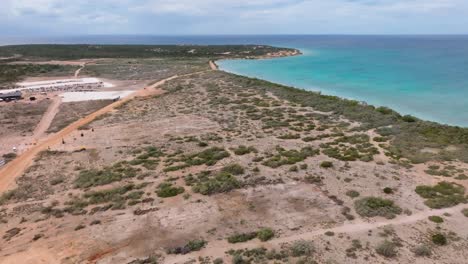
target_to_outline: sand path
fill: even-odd
[[[409,224],[424,220],[433,215],[441,215],[445,213],[456,214],[466,207],[465,203],[451,208],[433,210],[427,210],[408,216],[401,216],[394,219],[375,222],[366,221],[363,219],[348,223],[340,226],[329,228],[316,230],[291,236],[277,238],[267,242],[262,242],[255,240],[249,242],[236,244],[229,244],[226,240],[213,242],[209,244],[205,248],[200,251],[184,255],[170,255],[165,259],[165,263],[184,263],[191,259],[198,259],[199,256],[212,256],[215,258],[225,256],[225,252],[232,249],[236,250],[248,248],[265,247],[271,247],[278,246],[284,243],[290,243],[297,240],[312,240],[316,237],[324,234],[325,232],[330,231],[336,233],[345,233],[349,234],[354,233],[363,232],[385,226],[390,225],[398,225]]]
[[[215,71],[219,70],[219,68],[215,62],[213,61],[209,61],[210,68]]]
[[[87,63],[84,63],[80,65],[80,68],[75,71],[74,77],[77,78],[78,78],[79,75],[81,71],[85,68],[86,64]]]
[[[44,114],[40,122],[39,123],[36,127],[33,133],[33,140],[36,141],[44,137],[48,128],[49,128],[52,122],[59,110],[59,108],[61,104],[61,97],[57,96],[55,97],[54,97],[52,102],[49,106],[47,110]]]
[[[152,85],[137,91],[119,101],[117,101],[83,118],[73,123],[56,133],[51,135],[33,147],[27,150],[14,160],[10,162],[5,166],[0,169],[0,194],[14,187],[16,178],[23,174],[26,169],[31,165],[36,155],[42,151],[46,150],[50,147],[61,143],[63,138],[65,138],[80,127],[89,123],[96,118],[113,110],[121,105],[138,96],[145,96],[163,94],[162,90],[156,88],[164,84],[168,81],[179,78],[201,73],[207,71],[202,71],[179,76],[176,75],[157,82]]]

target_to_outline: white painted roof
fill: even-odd
[[[77,102],[82,101],[99,100],[116,99],[125,97],[133,93],[135,91],[110,91],[108,92],[67,92],[60,95],[62,97],[62,101],[65,102]]]

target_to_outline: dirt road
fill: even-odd
[[[80,65],[80,68],[75,71],[74,77],[77,78],[78,78],[79,75],[83,68],[84,69],[86,65],[86,63],[84,63]]]
[[[126,102],[138,96],[145,96],[161,94],[164,91],[154,89],[162,85],[166,82],[182,76],[176,76],[178,75],[159,81],[152,85],[143,89],[141,89],[121,100],[113,103],[79,120],[73,123],[57,133],[51,135],[44,140],[40,142],[35,146],[26,151],[17,158],[9,163],[0,170],[0,194],[14,187],[15,179],[24,173],[24,172],[32,163],[36,155],[42,151],[46,150],[49,146],[53,146],[61,143],[62,139],[65,138],[80,127],[89,123],[97,117],[107,113]]]
[[[288,243],[300,240],[311,240],[318,236],[323,234],[328,231],[336,233],[344,233],[348,234],[362,232],[389,225],[399,225],[415,223],[416,222],[427,219],[430,215],[441,215],[445,213],[456,214],[466,207],[465,203],[451,208],[435,210],[427,210],[408,216],[401,216],[394,219],[375,222],[367,222],[363,220],[358,220],[354,222],[331,228],[325,229],[318,229],[313,231],[286,237],[282,237],[263,243],[257,240],[244,243],[232,244],[228,243],[226,240],[213,242],[200,251],[184,255],[171,255],[165,259],[165,263],[185,263],[191,259],[198,259],[199,256],[212,256],[215,258],[224,256],[226,251],[232,249],[236,250],[248,248],[262,247],[260,246],[271,247],[278,246],[284,243]]]
[[[43,138],[47,130],[50,126],[52,122],[59,110],[59,108],[61,104],[61,96],[57,96],[52,99],[53,100],[44,114],[41,120],[37,126],[36,127],[33,133],[33,140],[37,142],[39,139]]]
[[[211,69],[217,71],[215,70],[219,70],[219,68],[215,62],[213,61],[209,61],[209,64]]]

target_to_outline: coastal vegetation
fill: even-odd
[[[258,79],[239,76],[233,77],[247,88],[257,89],[264,92],[270,92],[282,99],[286,100],[304,107],[311,107],[319,111],[332,113],[335,116],[342,116],[362,124],[354,130],[361,131],[376,129],[380,136],[389,138],[391,143],[386,149],[386,155],[398,160],[402,159],[406,159],[413,163],[420,163],[431,160],[459,160],[468,163],[468,128],[445,125],[413,118],[403,117],[398,113],[388,108],[377,108],[370,105],[362,104],[357,101],[344,99],[334,96],[323,95],[318,93],[285,86]],[[441,150],[433,153],[420,151],[425,148],[436,148]],[[375,153],[372,148],[363,148],[370,154]],[[330,148],[334,152],[330,152],[331,155],[338,155],[336,149]],[[449,151],[445,150],[450,146],[454,147]]]
[[[30,77],[43,76],[69,76],[73,74],[77,67],[65,65],[53,65],[45,64],[47,65],[29,64],[10,64],[0,63],[0,89],[10,89],[14,88],[16,82],[23,80],[26,76]]]
[[[465,203],[467,201],[467,197],[465,197],[465,188],[461,185],[455,183],[445,182],[441,182],[434,186],[429,186],[425,185],[417,186],[416,193],[425,199],[425,203],[428,207],[436,209],[445,208],[455,206],[461,203]]]
[[[12,45],[10,46],[4,46],[0,47],[0,57],[9,57],[18,56],[22,59],[26,58],[39,59],[55,59],[62,60],[100,58],[140,58],[169,57],[173,58],[180,57],[194,58],[199,57],[228,58],[243,58],[247,56],[262,56],[283,50],[288,51],[295,51],[292,49],[280,48],[264,45],[162,45]]]

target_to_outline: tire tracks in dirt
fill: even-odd
[[[236,244],[229,244],[226,240],[213,242],[200,251],[191,253],[184,255],[170,255],[165,259],[165,263],[171,263],[175,264],[180,263],[185,263],[192,259],[198,259],[198,257],[211,256],[215,258],[225,256],[225,252],[232,249],[236,250],[248,248],[252,248],[264,246],[267,247],[274,247],[286,243],[290,243],[299,240],[311,240],[318,236],[323,235],[325,232],[330,231],[336,233],[344,233],[349,234],[363,232],[367,230],[371,230],[390,225],[396,225],[411,224],[426,219],[432,215],[440,215],[446,213],[455,214],[460,212],[466,205],[462,204],[457,206],[449,208],[434,210],[427,210],[408,216],[402,216],[394,219],[374,222],[367,222],[364,220],[359,220],[339,226],[323,229],[319,229],[309,232],[285,237],[281,237],[265,242],[261,242],[257,240]]]
[[[60,131],[47,137],[42,141],[38,142],[35,146],[27,150],[14,160],[10,162],[2,168],[0,170],[0,194],[14,187],[14,185],[16,178],[23,174],[26,169],[31,165],[36,155],[54,145],[60,144],[62,140],[78,129],[80,127],[90,123],[98,117],[110,112],[127,102],[136,97],[142,97],[158,95],[164,93],[164,91],[156,88],[163,85],[167,82],[178,78],[185,77],[206,72],[211,70],[202,71],[181,75],[175,75],[157,82],[147,87],[136,91],[128,96],[105,107],[71,124]]]

